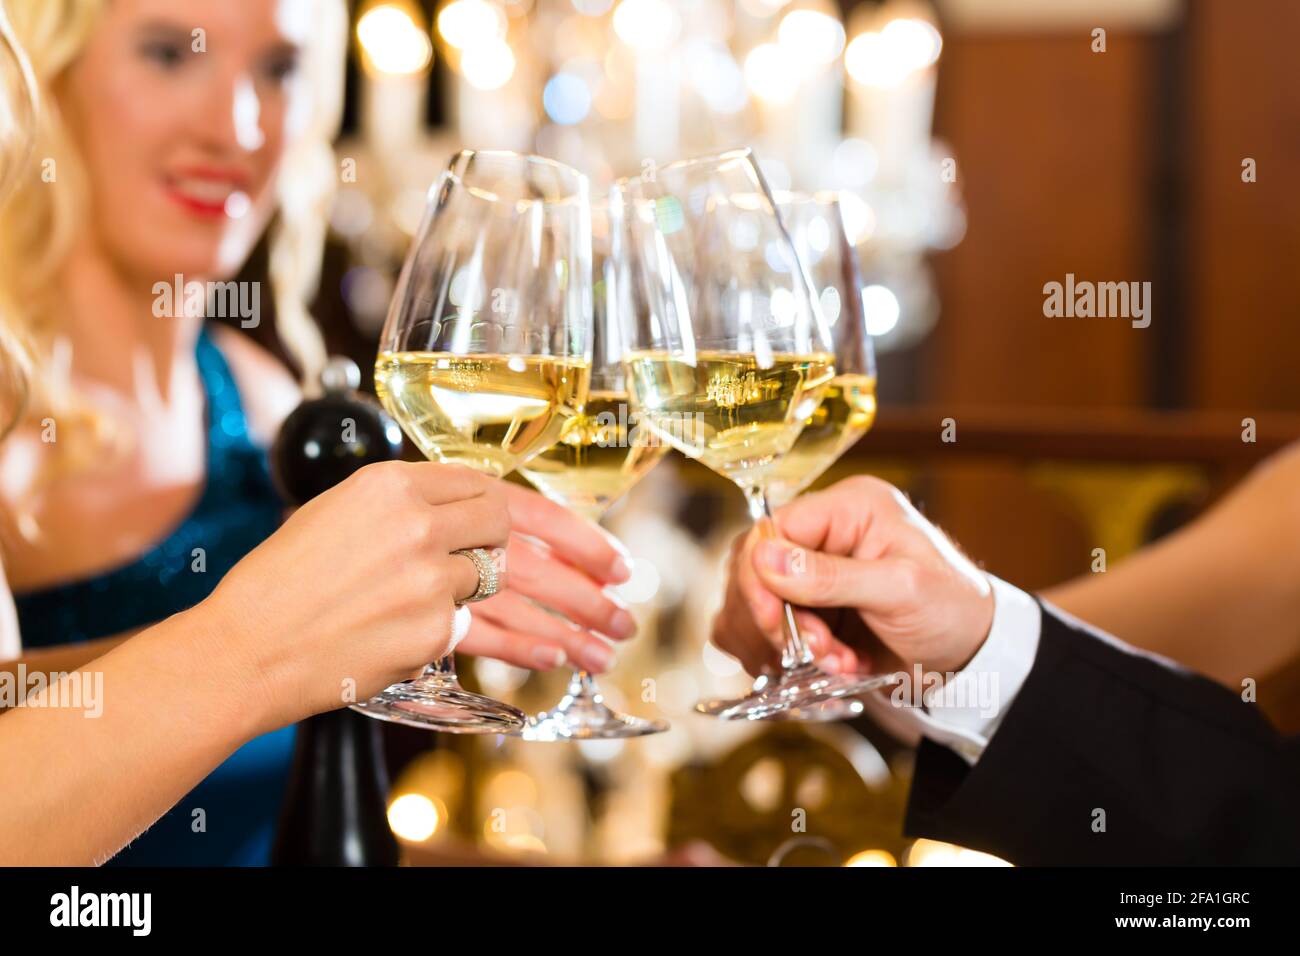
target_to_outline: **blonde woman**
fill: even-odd
[[[87,864],[105,860],[144,829],[241,744],[263,732],[337,705],[341,678],[351,678],[365,697],[444,652],[453,632],[453,604],[478,588],[477,572],[466,559],[450,553],[456,549],[505,543],[510,520],[503,487],[472,473],[437,465],[389,463],[364,470],[309,504],[228,574],[214,594],[32,695],[0,725],[0,864]],[[8,191],[32,128],[34,85],[0,4],[0,204]],[[0,328],[0,438],[12,427],[29,388],[32,362],[4,325]],[[18,637],[12,601],[0,573],[0,639],[16,650]],[[428,535],[373,539],[369,530],[382,518],[402,527],[434,527]],[[337,600],[323,607],[314,583],[328,574]],[[404,576],[384,573],[396,565],[419,572]],[[374,543],[358,549],[358,538]]]
[[[157,286],[228,280],[272,221],[270,268],[280,335],[310,380],[324,356],[303,300],[313,285],[335,172],[329,144],[339,113],[347,16],[340,0],[6,0],[15,35],[30,57],[39,97],[34,148],[15,172],[15,195],[0,211],[0,342],[25,369],[22,418],[0,445],[0,542],[26,665],[47,670],[75,669],[115,645],[123,635],[201,604],[224,574],[275,530],[281,513],[268,479],[263,448],[299,395],[291,375],[237,333],[210,327],[182,302],[162,303]],[[519,489],[507,492],[515,529],[556,544],[556,553],[517,537],[509,544],[513,589],[479,606],[464,648],[536,667],[579,666],[603,671],[613,655],[599,634],[622,638],[634,630],[630,616],[600,590],[627,571],[604,537]],[[266,861],[291,746],[291,729],[251,739],[117,859],[127,863],[258,864]],[[538,599],[582,622],[571,628],[528,599]],[[549,558],[565,566],[544,576],[537,571]]]

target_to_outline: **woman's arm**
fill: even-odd
[[[1284,450],[1259,467],[1226,498],[1187,527],[1142,550],[1108,572],[1086,575],[1044,593],[1047,599],[1068,612],[1134,644],[1169,657],[1238,690],[1244,677],[1260,679],[1300,656],[1300,486],[1300,446]]]
[[[106,654],[138,632],[138,630],[96,640],[58,645],[50,648],[34,649],[0,663],[0,680],[18,679],[20,666],[27,672],[57,673],[73,671]],[[8,592],[3,590],[3,581],[0,579],[0,616],[3,616],[3,604]],[[0,713],[10,705],[5,698],[0,697]],[[15,620],[13,627],[16,636],[17,632]]]
[[[239,656],[222,651],[220,636],[227,626],[218,607],[200,605],[142,633],[50,687],[33,694],[24,706],[0,717],[0,795],[0,863],[7,865],[86,865],[101,863],[144,830],[256,731],[265,716],[266,700]]]
[[[454,602],[471,596],[480,584],[475,564],[456,552],[470,548],[503,549],[509,535],[509,513],[501,483],[457,466],[393,462],[368,466],[296,511],[281,529],[242,560],[201,604],[141,633],[0,717],[0,864],[91,864],[109,857],[171,806],[241,743],[260,733],[377,693],[444,653],[453,635]],[[376,536],[376,526],[393,530]]]

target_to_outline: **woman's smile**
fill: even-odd
[[[171,200],[188,212],[200,218],[214,220],[242,218],[249,210],[251,201],[247,191],[248,177],[238,170],[209,167],[191,167],[166,174],[163,178],[164,191]]]

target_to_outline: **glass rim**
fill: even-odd
[[[787,190],[771,190],[772,202],[778,206],[802,206],[813,205],[827,207],[835,207],[840,205],[841,191],[837,190],[817,190],[812,192],[786,189]]]
[[[434,202],[441,186],[445,181],[450,180],[467,189],[474,190],[476,198],[489,202],[507,202],[518,205],[558,206],[578,202],[589,204],[591,195],[590,178],[577,168],[546,156],[509,150],[489,150],[462,148],[453,155],[447,167],[432,185],[426,197],[426,204]],[[535,168],[548,170],[558,175],[561,186],[561,194],[530,197],[505,198],[475,187],[466,181],[466,167],[475,160],[481,160],[507,168],[512,167],[522,170]]]
[[[713,165],[720,165],[725,162],[741,159],[746,159],[758,170],[758,164],[752,147],[745,146],[733,148],[709,154],[676,160],[666,164],[652,166],[654,173],[671,172],[696,166]],[[644,173],[636,175],[618,178],[611,184],[611,188],[618,188],[632,183],[645,181]]]

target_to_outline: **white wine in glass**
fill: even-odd
[[[870,429],[876,414],[876,380],[874,376],[854,373],[837,373],[825,388],[820,405],[805,422],[802,431],[790,450],[772,470],[768,491],[769,500],[777,507],[791,500],[824,473]]]
[[[793,499],[822,475],[870,429],[876,417],[876,369],[873,343],[866,326],[861,290],[862,282],[857,257],[845,231],[837,193],[806,194],[785,192],[775,194],[776,205],[798,255],[807,268],[813,294],[821,305],[834,343],[836,374],[826,388],[820,405],[808,419],[790,451],[774,466],[768,488],[769,501],[778,506]],[[785,709],[771,716],[779,720],[824,721],[851,719],[865,710],[860,700],[846,696]],[[696,709],[714,715],[732,707],[732,700],[702,701]],[[752,695],[762,695],[773,675],[760,675],[752,689]]]
[[[590,373],[591,321],[591,247],[588,187],[585,177],[571,168],[537,156],[468,150],[460,152],[430,192],[425,216],[402,271],[382,337],[375,370],[376,389],[386,408],[427,457],[501,477],[553,444],[585,403]],[[400,683],[353,707],[371,717],[436,730],[459,733],[507,733],[525,725],[526,715],[512,705],[461,688],[450,652],[416,679]]]
[[[553,443],[581,406],[588,372],[586,361],[553,356],[459,355],[443,352],[381,352],[375,367],[376,392],[427,458],[455,463],[500,476],[508,474],[532,453]]]
[[[606,204],[593,206],[593,257],[595,264],[593,343],[589,393],[580,411],[564,423],[558,442],[520,467],[520,473],[546,496],[596,522],[665,456],[669,448],[654,432],[639,425],[629,403],[622,359],[621,327],[616,317],[619,310],[639,307],[619,274],[626,272],[616,254]],[[565,696],[556,706],[535,716],[519,733],[526,739],[551,741],[634,737],[667,731],[668,723],[620,713],[608,706],[592,675],[581,668],[572,674]]]
[[[565,422],[558,442],[520,467],[520,471],[543,495],[597,522],[613,504],[627,493],[668,451],[669,447],[648,430],[629,426],[629,408],[627,392],[591,389],[582,411]]]
[[[629,351],[625,358],[632,389],[641,399],[646,421],[661,437],[707,467],[749,490],[767,483],[795,443],[807,419],[816,413],[824,389],[834,377],[834,357],[829,351],[800,354],[772,353],[761,360],[755,354],[702,349],[691,356],[655,349]]]
[[[662,166],[617,185],[615,196],[632,272],[644,290],[649,308],[625,313],[629,391],[642,418],[668,442],[738,485],[745,493],[753,519],[763,530],[771,530],[767,489],[836,376],[832,338],[821,306],[749,149]],[[817,666],[788,603],[784,609],[785,644],[781,669],[756,692],[731,701],[703,703],[700,709],[727,719],[762,719],[831,699],[856,696],[892,681],[892,677],[829,674]]]

